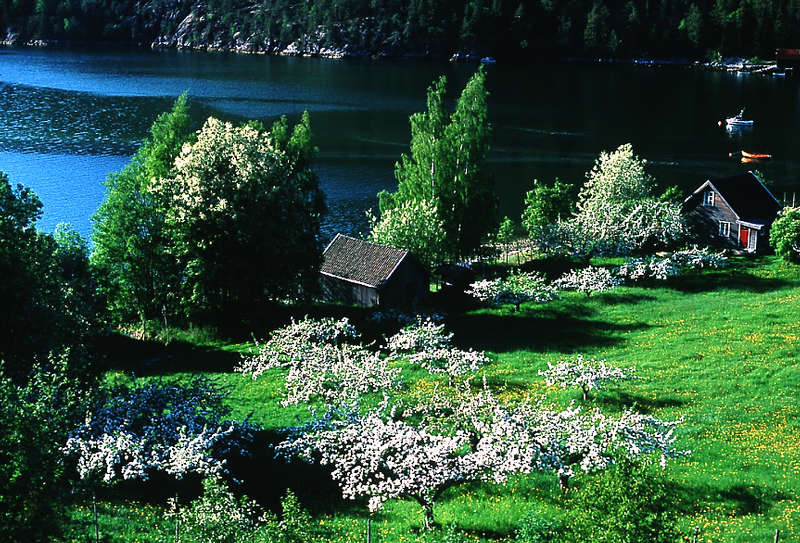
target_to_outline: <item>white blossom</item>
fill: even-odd
[[[340,320],[326,319],[307,319],[273,331],[270,340],[260,347],[256,354],[243,359],[237,370],[256,379],[268,369],[280,367],[288,370],[285,380],[286,397],[281,403],[286,406],[317,400],[333,404],[344,404],[356,399],[363,394],[401,388],[400,368],[390,368],[388,360],[362,346],[345,343],[361,336],[346,318]]]
[[[606,382],[616,382],[625,380],[638,379],[635,375],[635,367],[625,370],[607,364],[605,360],[585,360],[581,354],[573,361],[560,361],[556,364],[548,363],[548,369],[537,372],[545,378],[545,382],[550,386],[558,385],[564,388],[582,388],[584,402],[587,398],[588,392],[601,389]]]
[[[603,292],[612,289],[622,284],[622,280],[614,276],[607,268],[589,266],[584,268],[571,270],[563,276],[556,280],[554,283],[558,288],[575,290],[584,293],[589,297],[592,293]]]
[[[724,268],[727,264],[727,259],[722,252],[713,254],[708,248],[699,249],[695,246],[691,249],[676,252],[669,256],[661,258],[655,257],[630,259],[616,270],[616,275],[633,282],[648,280],[665,280],[671,277],[676,276],[691,270],[706,268]]]
[[[483,280],[472,283],[466,292],[482,301],[497,305],[511,302],[518,310],[521,303],[532,301],[538,303],[545,303],[559,298],[554,286],[548,284],[542,275],[536,272],[528,273],[520,271],[515,271],[506,278],[499,278],[492,280]]]
[[[98,478],[109,484],[119,479],[148,479],[151,473],[161,471],[179,479],[189,473],[213,475],[224,471],[225,458],[233,453],[246,454],[243,443],[252,437],[254,427],[248,422],[226,422],[219,419],[226,413],[221,404],[222,394],[205,380],[198,379],[186,386],[156,382],[135,385],[129,390],[115,390],[103,392],[97,408],[87,414],[85,422],[72,433],[62,450],[65,454],[76,458],[78,472],[81,478]]]

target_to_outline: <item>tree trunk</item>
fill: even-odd
[[[92,497],[92,501],[94,521],[95,533],[95,543],[99,543],[99,528],[97,508],[96,501],[96,494],[93,490]]]
[[[559,477],[559,484],[561,489],[564,493],[568,492],[569,488],[569,476],[568,476],[564,474],[560,474]]]
[[[423,516],[423,527],[425,531],[433,529],[434,523],[433,504],[434,503],[420,500],[420,504],[422,508]]]

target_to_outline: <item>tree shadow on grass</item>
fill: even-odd
[[[673,493],[677,498],[677,509],[684,515],[689,516],[707,511],[712,504],[726,505],[726,509],[732,507],[737,516],[754,514],[759,515],[765,514],[778,502],[789,499],[788,495],[778,490],[738,484],[727,487],[714,487],[707,485],[692,486],[688,485],[680,485],[675,482],[671,483]]]
[[[601,393],[590,399],[592,404],[597,407],[606,408],[612,411],[619,412],[623,411],[628,408],[635,406],[637,411],[646,414],[650,414],[655,410],[671,407],[680,407],[686,404],[686,400],[676,395],[662,395],[657,398],[650,398],[637,394],[622,390],[610,390]]]
[[[684,293],[698,293],[719,290],[731,290],[764,293],[789,288],[796,285],[786,279],[764,277],[738,270],[722,270],[697,274],[689,274],[674,278],[667,283],[668,287]]]
[[[448,324],[455,334],[457,340],[472,348],[497,352],[505,352],[524,349],[536,352],[563,351],[571,351],[588,347],[611,346],[623,342],[625,334],[648,327],[646,323],[621,324],[581,317],[590,315],[592,311],[583,306],[582,310],[541,310],[534,312],[524,312],[508,314],[477,313],[455,316],[447,320]]]
[[[613,292],[606,292],[593,295],[591,299],[600,301],[605,305],[633,305],[647,301],[652,301],[656,299],[654,296],[643,294],[635,294],[629,293],[621,294]]]
[[[241,359],[241,354],[212,347],[195,345],[187,342],[176,341],[166,344],[159,341],[138,339],[119,333],[113,333],[104,339],[101,348],[104,356],[107,369],[121,371],[141,376],[166,375],[183,372],[231,372]]]

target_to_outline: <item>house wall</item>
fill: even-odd
[[[428,274],[410,258],[405,258],[380,291],[381,298],[380,303],[387,306],[400,306],[407,305],[415,301],[419,301],[428,296],[430,291]]]
[[[349,282],[322,274],[320,280],[322,299],[328,302],[339,303],[369,307],[378,306],[380,299],[377,289]]]
[[[739,247],[738,239],[739,231],[736,216],[731,210],[716,193],[714,206],[703,206],[705,191],[695,195],[684,206],[691,237],[698,242],[715,247],[735,248]],[[719,234],[720,220],[731,223],[730,236],[724,237]]]

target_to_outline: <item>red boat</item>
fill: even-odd
[[[772,154],[756,153],[751,153],[742,150],[741,155],[743,159],[760,160],[767,160],[772,158]]]

